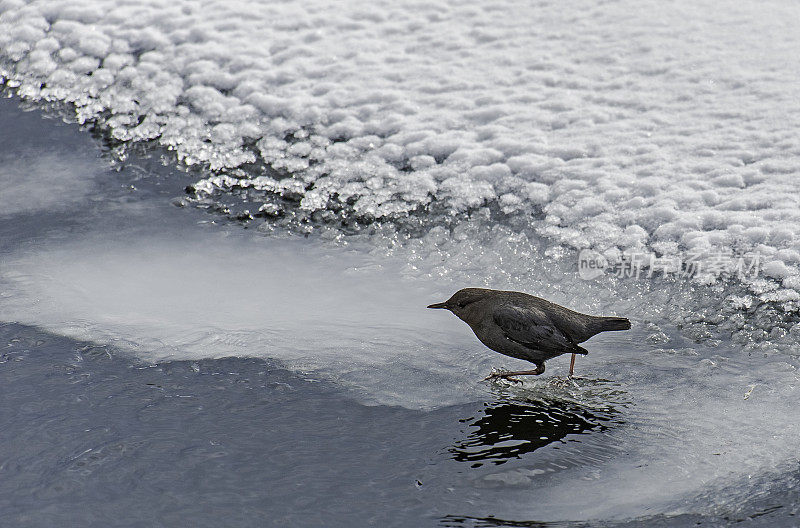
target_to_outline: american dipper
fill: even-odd
[[[447,309],[469,325],[479,340],[489,348],[502,354],[535,363],[536,370],[496,373],[492,374],[485,379],[500,378],[517,381],[510,376],[523,375],[539,375],[545,372],[545,361],[565,353],[573,353],[569,376],[573,375],[575,354],[588,354],[587,350],[577,345],[600,332],[631,329],[628,318],[592,316],[573,311],[544,299],[520,292],[475,288],[465,288],[457,292],[445,302],[433,304],[427,307],[433,309]]]

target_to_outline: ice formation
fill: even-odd
[[[527,216],[535,232],[569,248],[594,248],[611,256],[638,247],[664,254],[721,247],[760,252],[766,275],[794,291],[798,283],[800,207],[797,179],[800,168],[800,115],[795,92],[800,38],[790,22],[800,14],[793,4],[775,4],[771,9],[731,2],[722,7],[690,2],[638,4],[486,3],[437,1],[423,4],[294,2],[161,1],[133,4],[104,0],[78,2],[3,0],[0,4],[0,51],[6,83],[24,97],[72,102],[81,120],[96,120],[117,142],[155,141],[173,150],[186,164],[200,164],[218,174],[198,183],[200,192],[217,193],[242,186],[294,197],[306,212],[348,206],[354,215],[374,218],[398,216],[434,204],[452,212],[490,204],[508,214]]]

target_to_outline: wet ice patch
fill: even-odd
[[[397,263],[365,260],[354,253],[295,240],[269,240],[207,232],[197,236],[144,236],[127,233],[85,239],[5,259],[0,277],[3,286],[0,319],[36,325],[76,338],[115,345],[148,361],[246,356],[278,359],[297,370],[333,379],[355,388],[367,401],[425,407],[463,400],[467,396],[459,386],[477,371],[489,371],[492,357],[479,349],[468,332],[445,332],[459,321],[439,318],[424,307],[434,301],[425,285],[397,279]]]
[[[713,352],[698,346],[690,356],[649,349],[639,356],[634,349],[627,349],[625,354],[606,353],[602,361],[604,376],[622,382],[621,387],[631,404],[622,415],[626,425],[609,433],[602,444],[613,446],[619,453],[610,464],[600,460],[570,469],[570,452],[580,453],[581,447],[561,449],[561,472],[536,473],[542,464],[530,463],[494,473],[492,485],[513,488],[522,474],[538,489],[536,505],[529,506],[530,519],[540,512],[562,511],[563,518],[575,518],[571,511],[586,519],[606,519],[648,515],[654,512],[674,514],[697,512],[716,514],[738,510],[743,496],[765,493],[770,487],[764,476],[794,463],[793,437],[800,432],[795,423],[787,423],[786,416],[791,416],[800,389],[797,359],[784,357],[756,358],[734,348],[724,347]],[[735,483],[742,489],[734,495],[721,493]]]
[[[84,159],[66,151],[59,151],[57,147],[53,152],[47,153],[28,151],[23,150],[13,157],[5,155],[0,158],[0,218],[18,214],[33,214],[51,211],[64,211],[85,200],[91,192],[94,185],[93,180],[97,167],[89,163]]]

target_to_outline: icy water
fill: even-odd
[[[432,0],[426,3],[293,1],[155,0],[134,5],[113,0],[0,0],[0,86],[0,151],[0,526],[430,526],[797,525],[800,301],[800,110],[797,104],[800,8],[793,2],[547,2]],[[594,337],[576,366],[582,380],[566,380],[568,356],[549,360],[546,373],[519,386],[481,381],[493,369],[529,366],[486,350],[452,314],[424,309],[466,285],[522,290],[587,313],[630,317],[633,329]],[[590,279],[578,272],[579,253],[606,270]],[[748,273],[730,266],[732,257],[760,263]],[[623,273],[633,262],[649,262],[636,273]]]
[[[423,308],[457,289],[457,279],[409,269],[405,252],[373,251],[366,242],[261,232],[181,203],[182,188],[196,179],[149,152],[115,161],[102,141],[74,125],[21,108],[15,99],[0,99],[0,181],[3,185],[0,362],[0,509],[8,526],[552,526],[794,525],[798,487],[795,359],[781,354],[752,354],[727,341],[695,342],[670,325],[636,318],[633,332],[594,338],[577,371],[587,377],[572,384],[563,377],[568,359],[552,360],[544,377],[517,387],[479,381],[494,367],[522,365],[484,350],[461,322]],[[566,281],[560,291],[578,287]]]

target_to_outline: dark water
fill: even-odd
[[[4,410],[2,420],[2,509],[16,523],[46,526],[57,521],[75,525],[138,526],[152,524],[210,526],[334,526],[435,524],[440,517],[456,523],[452,515],[470,502],[481,502],[486,489],[470,487],[470,468],[482,464],[496,464],[531,455],[535,449],[557,441],[564,449],[582,433],[611,426],[613,419],[557,402],[517,402],[504,400],[451,407],[431,412],[357,404],[330,384],[306,381],[268,361],[236,358],[150,365],[134,362],[108,347],[72,341],[17,324],[3,324],[0,332]]]
[[[531,478],[542,488],[568,470],[586,471],[618,454],[617,435],[627,434],[630,400],[612,397],[606,406],[587,405],[555,396],[528,399],[499,387],[482,400],[425,411],[382,405],[363,405],[338,385],[292,372],[276,361],[240,358],[144,363],[115,348],[58,336],[38,328],[7,321],[0,324],[0,526],[342,526],[612,526],[611,522],[546,523],[501,514],[537,502]],[[4,252],[54,236],[68,238],[88,223],[139,221],[109,214],[115,205],[151,200],[169,204],[191,177],[161,164],[159,158],[143,156],[95,176],[90,191],[80,198],[80,207],[59,207],[4,217],[0,223],[0,249]],[[14,100],[0,99],[0,163],[59,149],[107,162],[107,148],[77,127],[21,110]],[[691,515],[622,519],[617,523],[646,526],[795,525],[797,473],[784,474],[760,496],[744,498],[743,514],[714,517]],[[207,214],[171,206],[167,215],[190,226]]]
[[[525,461],[546,469],[571,462],[590,465],[593,456],[602,456],[602,434],[621,423],[614,410],[599,415],[564,402],[522,402],[505,399],[450,407],[430,412],[358,404],[328,383],[307,381],[269,361],[235,358],[149,365],[119,355],[113,348],[78,342],[7,322],[0,327],[0,383],[3,405],[0,415],[0,504],[6,526],[597,526],[607,523],[556,524],[493,518],[491,504],[503,494],[483,481],[474,466]],[[733,519],[684,517],[639,519],[632,524],[651,526],[723,525],[734,521],[752,525],[791,525],[792,516],[782,516],[780,507],[763,506],[762,516]],[[538,461],[536,450],[549,445],[564,456],[543,453]]]

